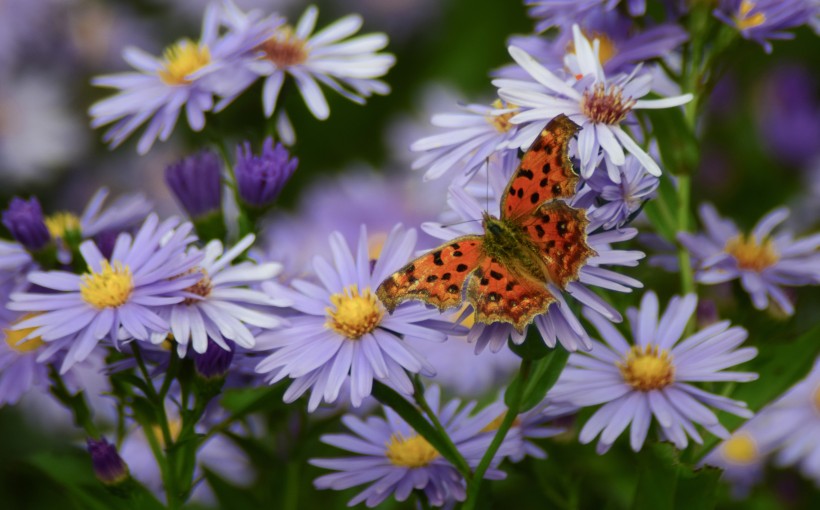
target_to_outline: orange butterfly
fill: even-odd
[[[484,235],[468,235],[456,238],[417,258],[383,281],[377,289],[378,296],[390,312],[405,300],[420,300],[444,310],[462,305],[462,289],[467,284],[466,300],[474,307],[476,321],[484,323],[503,322],[510,323],[520,332],[538,315],[544,313],[556,298],[547,287],[548,282],[562,289],[570,282],[578,279],[580,270],[588,258],[596,254],[587,243],[586,228],[588,224],[585,211],[571,207],[561,200],[575,195],[578,178],[567,153],[568,142],[580,128],[563,114],[550,121],[524,155],[517,169],[511,177],[501,201],[500,218],[496,218],[485,212],[483,216]]]

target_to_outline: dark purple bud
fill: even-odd
[[[105,230],[94,236],[94,240],[102,255],[107,259],[111,258],[115,244],[120,232],[113,230]]]
[[[128,467],[117,452],[116,447],[108,442],[105,438],[99,440],[87,439],[87,449],[91,457],[94,472],[98,479],[103,483],[107,485],[116,485],[128,479],[129,475],[129,471]]]
[[[224,377],[230,367],[234,357],[235,343],[229,340],[224,340],[231,350],[226,350],[212,342],[209,342],[206,352],[201,354],[195,352],[193,353],[195,367],[197,374],[206,379],[216,379]]]
[[[269,137],[265,141],[261,152],[258,156],[253,154],[250,143],[246,142],[237,148],[237,159],[235,169],[235,174],[239,195],[245,203],[256,208],[263,208],[272,204],[294,172],[298,164],[298,159],[295,157],[291,158],[289,152],[280,144],[273,145],[273,139]]]
[[[31,197],[28,201],[15,196],[11,201],[8,208],[2,213],[2,222],[16,240],[27,249],[31,251],[38,251],[47,245],[51,239],[50,234],[44,220],[40,204],[36,197]]]
[[[213,212],[221,210],[221,168],[219,158],[215,153],[208,151],[203,151],[183,159],[167,167],[165,173],[166,182],[178,200],[192,218],[198,218]]]

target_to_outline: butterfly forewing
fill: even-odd
[[[403,301],[414,299],[420,300],[437,307],[441,310],[458,306],[462,303],[462,288],[466,279],[478,266],[484,256],[482,244],[484,238],[474,235],[457,238],[417,258],[389,277],[377,288],[377,295],[391,313]]]
[[[482,323],[505,322],[512,324],[519,332],[537,315],[546,312],[549,305],[555,299],[543,282],[537,281],[528,276],[517,274],[497,261],[494,261],[488,257],[483,260],[468,284],[467,299],[474,307],[477,321]]]
[[[550,200],[575,196],[578,178],[569,159],[567,149],[569,141],[580,128],[564,115],[559,115],[549,122],[523,156],[520,165],[511,177],[501,203],[501,219],[515,219],[529,214],[535,210],[543,203]]]

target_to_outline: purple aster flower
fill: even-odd
[[[623,226],[630,222],[648,199],[652,198],[659,184],[659,179],[645,170],[634,156],[628,155],[624,166],[617,168],[620,178],[618,182],[613,182],[608,175],[601,172],[595,173],[589,180],[585,181],[585,187],[574,201],[576,206],[589,204],[588,215],[590,222],[589,230],[594,231],[601,227],[607,230]]]
[[[661,171],[654,159],[620,126],[634,109],[653,109],[675,107],[689,102],[692,98],[690,94],[654,100],[639,99],[650,92],[653,79],[650,74],[638,74],[639,68],[628,75],[623,74],[610,78],[605,75],[600,58],[600,43],[588,39],[582,34],[578,25],[573,25],[573,42],[575,53],[566,62],[572,74],[568,79],[563,79],[539,63],[522,49],[513,46],[509,48],[510,55],[535,81],[499,79],[493,81],[501,98],[521,108],[509,121],[522,125],[512,144],[525,149],[530,145],[545,122],[560,114],[565,114],[582,128],[578,135],[576,151],[581,167],[581,175],[587,180],[598,165],[601,150],[607,162],[607,168],[611,180],[618,182],[620,175],[614,169],[625,164],[624,150],[634,155],[649,173],[659,176]]]
[[[406,372],[432,375],[435,369],[409,343],[416,340],[445,341],[449,334],[463,334],[463,329],[450,322],[438,320],[439,313],[416,303],[397,308],[394,313],[388,314],[373,290],[397,268],[406,263],[412,254],[416,239],[415,231],[396,226],[386,240],[378,260],[371,262],[366,228],[362,225],[358,242],[353,251],[339,232],[330,235],[333,266],[322,257],[316,257],[313,263],[318,283],[296,279],[287,287],[271,281],[262,285],[269,294],[291,300],[295,314],[288,317],[290,328],[265,332],[257,336],[257,350],[275,350],[257,366],[257,372],[264,373],[272,384],[288,376],[294,380],[284,396],[286,402],[293,402],[310,388],[309,410],[314,411],[322,400],[331,403],[336,401],[343,383],[350,379],[350,400],[357,408],[370,393],[374,379],[387,383],[406,394],[413,394],[413,385]]]
[[[32,261],[30,254],[17,242],[11,242],[0,239],[0,283],[12,278],[22,275],[24,270]]]
[[[565,294],[614,321],[622,320],[619,312],[589,288],[598,287],[619,292],[631,292],[632,288],[639,288],[643,285],[635,279],[615,272],[604,266],[635,266],[644,256],[643,252],[612,249],[611,244],[631,239],[637,235],[637,229],[628,229],[593,232],[588,228],[587,243],[598,254],[589,258],[580,270],[578,280],[570,283],[563,290],[545,281],[556,300],[545,314],[536,316],[533,323],[548,346],[553,348],[558,342],[569,350],[590,347],[588,335],[565,299]],[[484,186],[477,190],[481,178],[472,179],[475,185],[465,188],[451,187],[448,202],[450,209],[442,218],[443,223],[425,223],[422,228],[432,236],[446,240],[467,234],[484,234],[481,222],[484,212],[485,203],[493,205],[486,211],[493,215],[499,217],[499,198],[505,191],[509,176],[518,163],[514,160],[490,165],[489,176],[489,190]],[[468,341],[476,343],[476,352],[480,352],[489,345],[493,352],[503,349],[509,337],[516,343],[524,342],[525,332],[517,332],[511,324],[497,322],[488,324],[474,323],[468,334]],[[463,316],[469,315],[469,308]]]
[[[772,52],[772,46],[769,40],[793,39],[794,35],[785,30],[809,23],[811,17],[817,6],[812,6],[810,0],[721,0],[718,7],[714,12],[715,16],[725,23],[738,29],[743,37],[754,41],[763,46],[767,54]]]
[[[195,353],[193,356],[196,373],[201,377],[205,379],[217,379],[224,378],[230,368],[234,358],[235,345],[232,341],[228,340],[226,342],[228,349],[224,349],[215,344],[211,346],[203,354]]]
[[[529,439],[542,439],[555,436],[567,431],[565,426],[548,425],[549,422],[577,411],[576,407],[565,405],[556,405],[544,401],[528,411],[519,414],[513,422],[504,441],[506,456],[513,462],[518,463],[528,456],[544,460],[548,455],[538,446]],[[488,412],[491,408],[497,417],[481,430],[493,436],[505,418],[507,410],[502,397],[498,401],[487,408]]]
[[[32,197],[27,201],[18,197],[13,197],[8,208],[2,213],[2,223],[9,231],[14,239],[31,251],[37,251],[45,247],[50,242],[51,237],[44,221],[41,207],[37,197]]]
[[[385,418],[370,417],[365,420],[353,415],[345,415],[341,421],[354,434],[328,434],[321,437],[323,442],[357,455],[347,458],[316,458],[309,461],[313,465],[338,472],[321,476],[313,482],[318,489],[342,490],[365,484],[370,484],[349,502],[349,507],[364,502],[369,507],[374,507],[393,495],[397,501],[405,501],[414,490],[422,491],[430,505],[437,506],[464,500],[466,496],[466,483],[454,466],[440,455],[429,443],[389,408],[384,408]],[[425,393],[425,398],[457,448],[471,466],[476,466],[490,443],[492,436],[483,432],[495,416],[486,410],[470,417],[475,406],[474,402],[461,408],[459,399],[440,405],[440,392],[437,386],[430,386]],[[484,476],[488,479],[501,479],[505,474],[491,467]],[[498,453],[499,459],[508,452],[503,444]]]
[[[794,239],[790,233],[773,234],[773,230],[789,216],[789,209],[780,207],[764,216],[748,234],[742,233],[732,221],[720,217],[712,204],[703,204],[699,212],[705,232],[701,234],[680,233],[677,238],[691,252],[697,270],[696,278],[700,283],[713,284],[739,279],[743,287],[750,294],[754,307],[761,310],[768,306],[770,297],[788,316],[794,313],[794,305],[782,286],[820,285],[820,233],[800,239]]]
[[[725,321],[712,325],[685,339],[680,339],[685,327],[696,308],[697,296],[673,297],[659,321],[659,303],[656,295],[651,291],[644,294],[640,308],[627,310],[635,344],[630,344],[617,329],[596,312],[585,310],[585,316],[598,330],[606,344],[594,340],[592,351],[572,354],[556,385],[547,395],[548,400],[582,407],[602,405],[584,425],[579,436],[580,443],[587,444],[600,434],[597,451],[604,454],[631,423],[630,444],[634,452],[641,449],[653,417],[657,420],[663,437],[682,449],[688,445],[687,435],[699,444],[703,442],[694,425],[698,424],[719,437],[725,438],[730,435],[707,405],[745,418],[752,416],[745,403],[707,392],[691,384],[692,382],[749,381],[758,378],[754,373],[723,371],[728,368],[752,359],[758,351],[752,347],[736,349],[747,338],[747,332],[741,327],[729,327],[729,322]]]
[[[256,208],[264,208],[270,206],[277,197],[298,166],[298,161],[296,157],[291,158],[288,150],[279,143],[274,147],[273,139],[268,136],[263,145],[262,150],[258,156],[253,153],[249,142],[245,142],[237,148],[236,164],[234,170],[239,197],[247,204]]]
[[[214,3],[207,8],[203,19],[202,34],[199,42],[183,39],[166,49],[162,58],[157,58],[133,47],[126,48],[122,57],[138,71],[97,77],[92,81],[96,85],[120,90],[115,96],[96,102],[89,110],[94,128],[114,123],[103,138],[115,148],[144,123],[148,124],[137,145],[139,154],[146,154],[157,139],[165,142],[171,134],[184,106],[189,126],[195,131],[201,131],[205,124],[205,112],[214,109],[214,95],[223,97],[219,106],[223,107],[250,85],[255,78],[239,68],[239,58],[248,34],[231,34],[219,37],[220,12],[218,5]]]
[[[202,354],[215,348],[228,349],[227,339],[245,348],[252,348],[256,343],[249,327],[274,328],[282,325],[282,319],[272,312],[271,306],[288,306],[290,302],[247,287],[258,284],[276,276],[281,270],[281,265],[274,263],[257,264],[247,261],[232,265],[232,261],[247,250],[254,242],[255,236],[250,233],[229,250],[223,253],[223,243],[218,240],[210,241],[197,259],[201,259],[194,271],[196,279],[184,290],[187,297],[161,310],[158,315],[170,325],[169,330],[159,330],[151,337],[152,343],[159,344],[165,341],[168,332],[172,333],[180,356],[184,356],[190,343],[196,353]],[[209,347],[209,339],[216,344]],[[192,250],[193,255],[200,250]]]
[[[90,438],[87,441],[87,449],[90,455],[94,472],[98,479],[106,485],[116,485],[123,482],[130,476],[128,467],[117,452],[116,446],[110,443],[104,437],[99,440],[95,440]]]
[[[672,23],[650,26],[638,31],[633,20],[614,11],[596,11],[591,12],[581,20],[576,18],[573,22],[578,23],[587,38],[597,40],[599,45],[599,57],[605,73],[609,75],[632,71],[637,65],[647,61],[666,57],[688,39],[688,33],[679,25]],[[563,30],[552,39],[548,39],[541,35],[513,36],[508,39],[508,46],[516,46],[531,55],[540,63],[554,72],[560,72],[564,67],[566,59],[575,54],[572,30]],[[496,77],[518,79],[529,79],[528,73],[515,64],[508,64],[492,74]]]
[[[18,330],[11,329],[13,325],[3,317],[0,321],[0,333],[4,341],[0,342],[0,407],[8,404],[13,405],[17,403],[23,395],[34,387],[48,387],[48,370],[46,365],[38,362],[38,359],[44,351],[44,342],[38,337],[25,339],[31,331],[30,329]],[[22,316],[16,314],[6,312],[2,315],[18,316],[17,323]]]
[[[600,9],[611,10],[620,0],[525,0],[525,5],[529,6],[528,15],[538,20],[535,27],[535,32],[543,32],[553,27],[567,28],[594,10]]]
[[[186,254],[187,245],[194,239],[190,235],[192,225],[186,223],[176,228],[178,221],[172,218],[160,224],[157,216],[151,214],[135,236],[124,233],[119,236],[110,261],[104,258],[93,241],[84,241],[79,248],[89,269],[84,275],[78,275],[64,271],[32,272],[27,275],[30,282],[50,291],[49,293],[25,292],[13,293],[9,309],[37,314],[14,325],[14,329],[33,328],[28,337],[39,336],[45,343],[71,339],[61,370],[64,374],[74,363],[86,358],[98,343],[105,338],[117,344],[121,329],[128,339],[148,340],[152,332],[168,333],[169,324],[157,314],[158,308],[185,300],[184,290],[197,282],[202,275],[194,269],[201,258],[201,254]]]
[[[329,107],[319,85],[324,84],[349,99],[360,104],[373,93],[384,95],[390,90],[387,84],[379,80],[396,61],[392,54],[376,53],[387,45],[387,36],[381,32],[347,39],[361,28],[363,21],[359,15],[350,15],[340,19],[322,30],[312,35],[318,15],[318,8],[310,5],[294,27],[287,24],[262,30],[265,40],[247,49],[255,51],[255,59],[247,61],[247,70],[265,78],[263,90],[263,105],[266,116],[273,115],[281,88],[287,75],[293,78],[307,106],[316,118],[323,120],[329,116]],[[236,6],[230,5],[224,17],[230,33],[241,34],[245,32],[258,30],[258,12],[243,13]]]
[[[464,113],[435,114],[430,121],[433,125],[447,129],[445,132],[425,137],[414,142],[410,147],[412,151],[425,153],[413,162],[413,169],[428,167],[424,176],[425,180],[437,179],[452,169],[467,176],[472,175],[483,162],[497,152],[508,150],[515,152],[517,148],[510,145],[518,130],[509,120],[517,110],[516,106],[503,104],[499,99],[490,106],[471,104],[463,106]]]
[[[185,158],[167,167],[165,171],[165,181],[191,218],[199,218],[221,210],[221,164],[218,156],[213,151],[203,151]]]

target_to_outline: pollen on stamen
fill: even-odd
[[[589,89],[585,90],[581,102],[581,109],[582,113],[595,123],[607,124],[612,125],[617,124],[624,120],[636,103],[636,100],[630,97],[624,99],[622,88],[616,85],[611,85],[607,87],[602,83],[598,83],[593,86],[591,93]]]
[[[158,73],[161,80],[168,85],[182,85],[190,83],[187,77],[194,72],[209,64],[211,60],[209,48],[205,45],[200,46],[186,38],[166,49],[163,54],[164,60],[164,66]]]
[[[780,258],[778,253],[771,239],[766,239],[759,243],[752,234],[746,235],[741,234],[728,240],[723,250],[737,260],[738,268],[760,272],[775,264]]]
[[[648,345],[645,347],[633,346],[622,361],[618,365],[625,382],[637,390],[646,392],[665,388],[674,382],[674,374],[675,370],[668,352],[655,345]]]
[[[393,434],[387,446],[385,454],[387,458],[392,464],[402,467],[417,468],[426,466],[436,459],[439,455],[438,451],[422,436],[414,434],[406,438],[399,434]]]
[[[514,110],[509,112],[500,114],[491,114],[485,116],[486,121],[496,129],[499,133],[504,133],[510,130],[514,126],[510,120],[516,113]],[[514,109],[518,107],[511,103],[507,103],[497,98],[491,105],[495,109]]]
[[[79,218],[72,213],[63,211],[55,213],[45,218],[44,221],[51,236],[55,239],[63,239],[74,234],[79,234],[81,230],[81,223]]]
[[[721,447],[721,451],[726,460],[738,464],[750,464],[759,458],[758,446],[750,434],[744,432],[740,432],[735,434],[723,443]]]
[[[203,298],[207,297],[213,289],[213,284],[207,272],[204,268],[195,268],[194,271],[199,271],[203,275],[201,279],[191,286],[185,289],[185,291],[194,294]],[[186,305],[190,305],[200,301],[199,299],[188,297],[182,303]]]
[[[375,295],[371,291],[369,287],[364,289],[360,294],[357,285],[350,285],[340,293],[333,294],[330,298],[333,307],[326,308],[327,318],[326,327],[352,340],[356,340],[371,332],[380,324],[384,314],[384,309]]]
[[[744,30],[762,25],[767,19],[764,13],[758,12],[750,16],[749,15],[751,11],[755,6],[755,2],[748,0],[742,0],[735,21],[739,30]]]
[[[85,302],[98,309],[119,307],[127,302],[134,288],[131,270],[127,265],[123,265],[118,261],[112,266],[107,260],[103,260],[99,272],[91,271],[83,275],[80,291],[81,297]]]
[[[282,69],[294,66],[303,63],[307,60],[309,54],[305,40],[297,37],[292,27],[285,25],[276,31],[274,35],[258,46],[258,49],[264,52],[266,58],[274,63],[278,68]]]
[[[39,336],[31,338],[21,342],[21,340],[33,332],[37,328],[35,327],[20,329],[5,329],[3,332],[5,336],[5,341],[8,347],[19,354],[29,353],[35,351],[44,345],[44,341]],[[17,322],[18,323],[38,315],[39,314],[29,313],[20,318]]]

